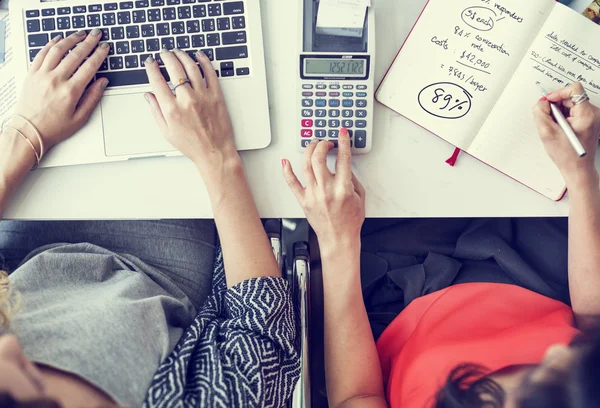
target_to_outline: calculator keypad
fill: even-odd
[[[331,84],[327,85],[321,84],[302,84],[301,139],[301,147],[306,148],[313,139],[332,141],[337,146],[340,128],[348,129],[353,147],[357,149],[363,149],[367,147],[367,109],[369,107],[367,85]]]

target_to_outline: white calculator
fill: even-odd
[[[371,150],[373,135],[373,118],[374,106],[375,18],[373,8],[369,6],[363,30],[317,28],[319,0],[301,0],[303,17],[302,42],[299,57],[298,86],[298,122],[300,126],[296,138],[297,148],[302,152],[314,139],[332,141],[336,146],[341,127],[349,130],[354,154],[365,154]]]

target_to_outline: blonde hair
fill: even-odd
[[[4,271],[0,269],[0,329],[8,329],[10,324],[10,319],[12,315],[18,307],[19,299],[17,295],[13,292],[10,286],[8,274]]]

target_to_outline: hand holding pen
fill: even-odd
[[[563,89],[546,94],[534,107],[534,114],[539,133],[543,141],[548,154],[557,165],[568,184],[580,176],[590,174],[597,174],[595,167],[595,154],[600,136],[600,109],[591,104],[581,83],[574,83]]]

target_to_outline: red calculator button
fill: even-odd
[[[302,119],[301,126],[304,128],[309,128],[313,126],[313,120],[309,119],[304,119],[303,121]]]
[[[305,138],[309,138],[313,136],[313,130],[311,129],[302,129],[301,134],[302,137]]]

